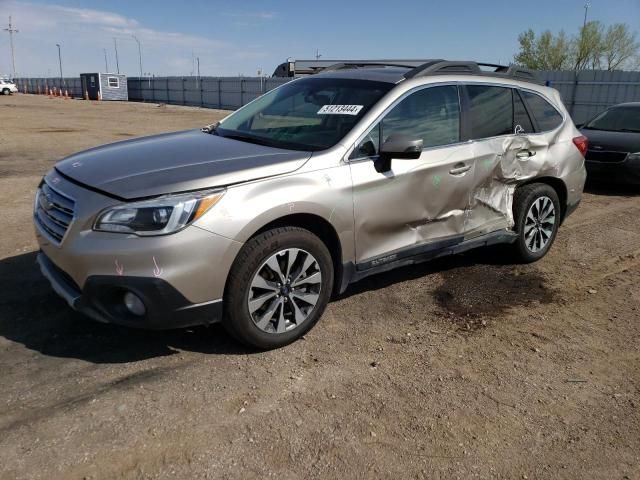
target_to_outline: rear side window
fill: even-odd
[[[521,93],[529,111],[533,115],[539,131],[548,131],[557,128],[563,121],[561,114],[548,102],[538,95],[527,91],[521,91]]]
[[[479,139],[509,134],[513,133],[513,102],[511,89],[500,87],[480,85],[467,85],[466,89],[469,100],[469,117],[471,133],[471,139]]]
[[[533,133],[534,131],[533,125],[518,91],[514,89],[513,91],[514,111],[514,128],[513,132],[517,134],[522,134]]]

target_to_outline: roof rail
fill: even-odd
[[[322,69],[323,72],[347,69],[352,68],[372,67],[379,66],[393,67],[416,68],[421,62],[404,62],[382,61],[343,61],[326,67]]]
[[[495,64],[467,61],[457,61],[431,60],[412,69],[403,76],[407,79],[425,76],[451,74],[485,75],[496,76],[515,79],[540,84],[541,82],[533,71],[516,65],[507,66]]]

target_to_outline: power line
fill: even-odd
[[[10,17],[9,15],[9,21],[8,28],[3,29],[3,30],[8,32],[10,37],[10,44],[12,60],[13,77],[15,78],[16,76],[15,57],[13,37],[13,33],[18,33],[20,31],[14,28],[13,29],[12,19],[11,15]]]

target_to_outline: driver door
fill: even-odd
[[[448,246],[461,242],[464,234],[466,214],[470,203],[470,188],[473,183],[474,167],[471,144],[460,141],[460,104],[457,85],[424,87],[409,94],[396,103],[369,131],[357,144],[350,158],[350,165],[353,187],[356,263],[359,271],[430,250]],[[423,139],[423,151],[418,159],[392,159],[389,171],[377,172],[374,163],[377,159],[380,146],[388,136],[395,132]]]

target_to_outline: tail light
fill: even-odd
[[[573,142],[584,158],[585,154],[586,155],[588,147],[588,138],[585,136],[579,136],[574,138],[573,137]]]

